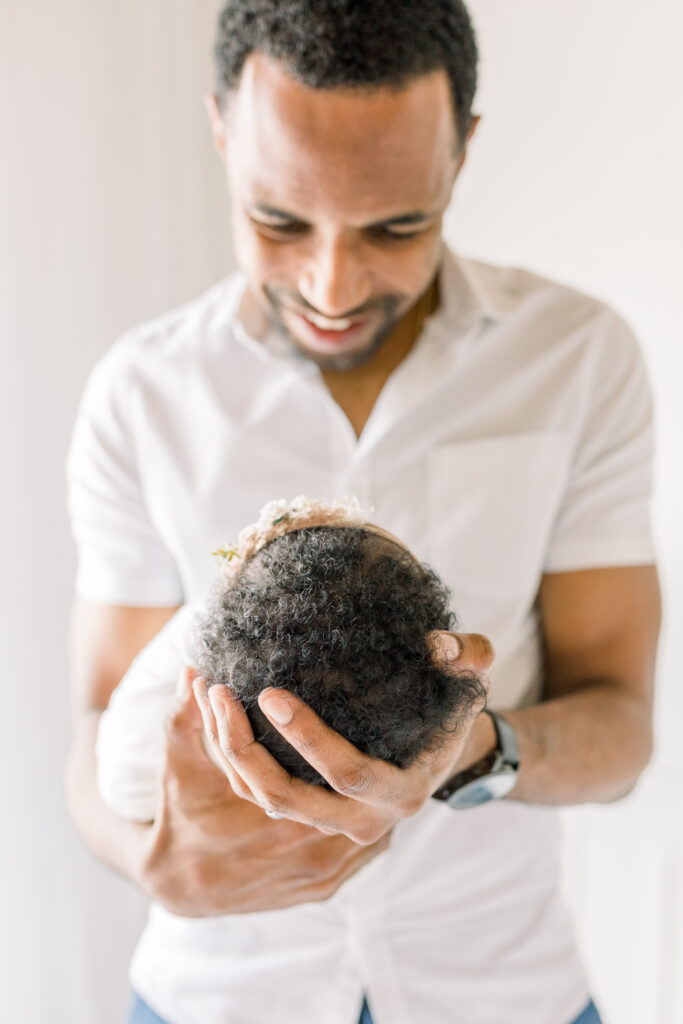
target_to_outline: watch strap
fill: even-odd
[[[519,751],[516,736],[514,729],[506,719],[500,714],[487,709],[485,712],[492,720],[495,728],[497,740],[497,749],[501,754],[504,763],[518,771],[520,762]]]
[[[517,771],[520,763],[518,747],[514,730],[501,714],[486,709],[483,713],[488,714],[493,723],[496,735],[496,748],[473,764],[450,777],[432,796],[436,800],[447,801],[456,791],[473,782],[502,769]]]

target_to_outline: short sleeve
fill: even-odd
[[[591,343],[591,354],[582,384],[585,396],[582,412],[582,425],[571,468],[568,484],[548,549],[545,571],[555,572],[623,565],[651,564],[655,556],[652,538],[650,515],[653,465],[653,415],[651,394],[643,359],[637,342],[628,326],[614,313],[605,308]]]
[[[154,638],[137,656],[112,695],[108,708],[100,718],[96,748],[98,790],[104,802],[117,813],[126,818],[141,821],[153,821],[158,802],[160,777],[165,753],[165,722],[173,702],[181,669],[192,663],[192,636],[198,605],[185,605],[177,612]]]
[[[67,483],[69,514],[77,552],[76,592],[81,596],[106,603],[139,606],[167,606],[180,604],[183,599],[181,583],[175,562],[150,520],[136,457],[135,425],[130,409],[131,390],[134,385],[130,368],[130,344],[121,338],[94,368],[80,403],[67,462]]]

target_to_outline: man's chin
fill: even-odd
[[[346,370],[361,366],[369,361],[381,347],[382,338],[360,347],[338,352],[325,352],[310,346],[304,342],[296,339],[292,339],[294,345],[301,354],[316,364],[322,369],[337,370]]]
[[[328,336],[317,337],[313,323],[306,325],[305,316],[299,316],[268,287],[264,287],[263,296],[266,301],[266,308],[272,326],[296,353],[316,364],[322,369],[346,370],[361,366],[370,361],[382,346],[398,322],[397,311],[400,304],[395,297],[387,297],[385,301],[366,313],[368,323],[362,325],[356,338],[330,337],[330,332],[324,332]]]
[[[290,330],[283,320],[279,319],[275,323],[276,328],[296,352],[313,362],[323,370],[334,370],[341,371],[357,368],[367,363],[375,356],[389,336],[394,326],[393,322],[384,324],[366,339],[352,346],[344,347],[343,341],[336,352],[333,343],[328,346],[316,346],[306,339],[300,337]]]

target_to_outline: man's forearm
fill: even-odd
[[[649,713],[640,702],[607,683],[600,683],[571,694],[526,708],[501,712],[514,728],[517,736],[521,764],[517,782],[507,799],[539,804],[564,805],[617,800],[629,793],[652,754],[652,734]],[[496,739],[490,717],[483,714],[475,723],[458,768],[465,768],[491,750]]]
[[[142,868],[148,848],[151,825],[130,821],[119,817],[102,802],[97,789],[96,776],[95,744],[100,713],[95,711],[82,715],[77,723],[65,770],[65,788],[69,814],[79,834],[92,853],[127,879],[138,885],[142,886]]]

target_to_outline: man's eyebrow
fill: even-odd
[[[407,213],[372,223],[367,227],[374,228],[393,226],[401,226],[417,224],[428,220],[432,218],[436,215],[433,211],[427,211],[415,210]]]
[[[414,210],[409,212],[371,223],[366,227],[374,229],[392,226],[408,226],[425,222],[436,215],[435,211]],[[305,223],[304,219],[297,215],[274,207],[266,203],[259,202],[249,204],[252,211],[274,219],[292,221],[299,223]]]
[[[249,205],[251,210],[276,219],[303,222],[301,218],[296,215],[276,208],[262,202],[254,202]]]

